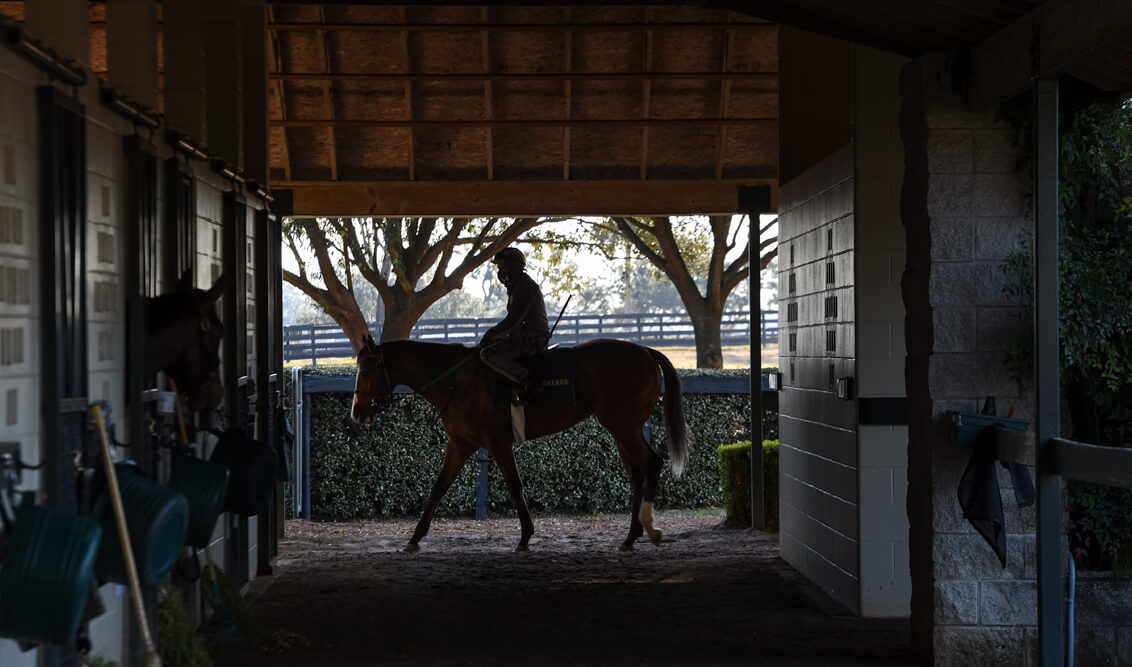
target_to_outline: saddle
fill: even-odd
[[[573,348],[567,347],[556,347],[536,355],[518,358],[519,362],[525,365],[543,388],[526,406],[527,411],[572,406],[575,401],[575,384],[577,364]],[[511,409],[512,396],[516,386],[513,381],[488,368],[488,383],[495,409]]]

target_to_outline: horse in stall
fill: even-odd
[[[206,410],[215,407],[223,399],[223,387],[219,373],[219,348],[223,334],[223,326],[216,310],[216,303],[222,294],[225,282],[222,275],[207,291],[193,287],[190,271],[185,270],[173,292],[146,299],[147,319],[147,373],[165,372],[176,384],[177,390],[188,395],[187,406],[193,410]]]
[[[351,412],[354,422],[369,424],[398,384],[408,386],[438,409],[448,435],[442,467],[406,551],[418,551],[418,543],[427,533],[436,508],[465,462],[480,447],[486,448],[501,471],[519,515],[522,533],[516,551],[527,551],[534,528],[524,497],[515,458],[512,410],[497,408],[488,384],[494,374],[479,360],[478,349],[460,345],[401,340],[378,344],[368,335],[357,355],[357,377]],[[679,477],[689,456],[689,436],[684,413],[680,379],[670,361],[659,351],[625,341],[603,339],[590,341],[555,353],[573,355],[573,401],[561,406],[541,406],[545,393],[524,409],[526,439],[560,432],[592,414],[612,436],[629,477],[632,493],[632,514],[629,532],[620,549],[632,551],[634,542],[646,531],[653,542],[659,545],[662,533],[654,527],[653,507],[663,462],[644,438],[644,427],[661,396],[663,375],[665,423],[672,470]]]

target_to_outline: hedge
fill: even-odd
[[[750,440],[718,446],[719,467],[722,484],[722,492],[726,514],[726,523],[733,527],[747,527],[751,526],[750,457],[751,445]],[[764,478],[764,500],[766,507],[768,530],[777,530],[778,522],[778,440],[763,440]]]
[[[351,394],[312,394],[311,514],[336,519],[417,516],[422,510],[441,465],[446,436],[433,406],[415,395],[396,396],[370,426],[356,425],[348,416]],[[517,450],[516,458],[531,511],[589,514],[628,511],[631,499],[628,480],[611,437],[592,417],[561,433],[529,441]],[[690,457],[681,479],[674,480],[668,464],[661,405],[657,407],[650,423],[654,450],[666,460],[656,504],[662,509],[720,507],[722,499],[716,449],[719,445],[749,438],[750,400],[746,394],[684,394],[687,420],[694,439]],[[472,457],[446,494],[437,511],[438,516],[473,516],[477,457]],[[514,516],[513,504],[496,467],[490,465],[489,513]],[[700,371],[681,371],[681,375],[747,376],[747,371]],[[320,368],[308,374],[353,375],[353,368]],[[407,421],[402,410],[408,402],[414,419]]]

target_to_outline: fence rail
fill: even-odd
[[[616,338],[651,346],[694,345],[694,332],[689,316],[683,312],[662,314],[568,315],[562,318],[554,332],[552,343],[571,345],[598,338]],[[310,359],[316,366],[319,359],[353,357],[354,351],[349,341],[336,324],[306,324],[284,326],[284,357],[286,361]],[[434,342],[476,344],[489,328],[498,322],[498,318],[420,319],[410,334],[411,339]],[[745,345],[751,340],[750,317],[747,311],[729,311],[724,313],[721,325],[721,341],[723,345]],[[778,335],[778,311],[762,312],[760,331],[763,343],[776,343]],[[381,323],[370,323],[370,328],[376,338],[380,339]]]

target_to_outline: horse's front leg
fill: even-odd
[[[441,500],[463,466],[475,448],[465,443],[450,439],[446,446],[444,460],[438,477],[430,493],[427,505],[419,520],[413,535],[405,549],[406,552],[414,552],[419,550],[419,541],[428,533],[433,516]]]
[[[494,449],[488,449],[497,464],[510,492],[510,494],[518,512],[521,524],[521,539],[515,550],[517,552],[523,552],[528,551],[528,542],[534,531],[533,523],[524,496],[521,480],[511,447],[507,445]]]

